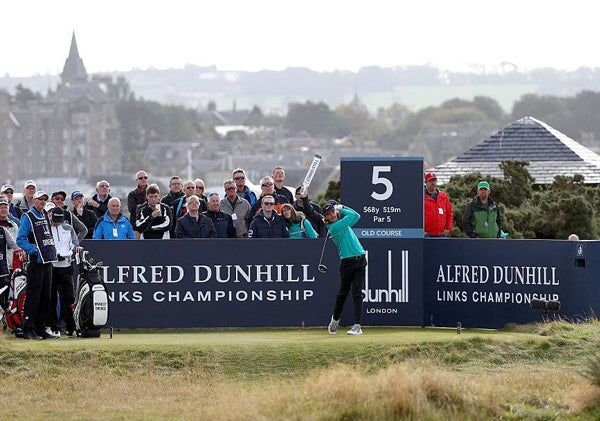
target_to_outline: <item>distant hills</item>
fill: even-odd
[[[136,96],[166,104],[176,104],[194,108],[205,108],[209,101],[214,101],[219,109],[248,109],[257,104],[265,113],[286,114],[289,102],[323,101],[333,108],[341,103],[349,103],[356,93],[373,114],[381,107],[387,107],[396,102],[404,104],[415,110],[438,105],[447,99],[458,98],[470,100],[476,95],[494,98],[507,112],[511,110],[512,104],[524,94],[529,93],[571,96],[582,90],[600,90],[600,68],[580,68],[574,71],[563,71],[550,68],[522,71],[512,68],[498,73],[465,73],[444,71],[431,65],[384,68],[376,66],[362,68],[357,72],[343,71],[319,72],[304,68],[291,68],[281,71],[266,70],[255,72],[218,70],[216,66],[204,66],[187,65],[183,68],[162,70],[153,69],[106,73],[112,77],[123,76],[129,81],[132,90]],[[49,89],[54,89],[59,81],[58,75],[41,75],[23,78],[5,76],[0,78],[0,89],[5,89],[12,93],[19,83],[36,92],[44,93]]]

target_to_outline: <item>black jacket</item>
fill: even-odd
[[[289,232],[285,224],[285,220],[273,211],[270,218],[266,218],[262,210],[261,210],[251,224],[249,230],[249,238],[289,238]]]
[[[91,198],[95,201],[99,203],[99,207],[95,208],[90,205],[86,205],[85,207],[89,210],[95,213],[97,219],[101,219],[105,215],[108,210],[107,206],[109,200],[113,197],[109,194],[108,194],[105,200],[101,202],[98,198],[98,194],[93,194],[95,195]]]
[[[299,211],[304,213],[319,236],[320,237],[325,237],[327,234],[327,229],[323,221],[323,217],[321,208],[316,204],[310,202],[308,197],[304,197],[302,200],[302,206],[299,207],[298,200],[294,201],[293,206],[296,211]]]
[[[217,238],[237,238],[236,231],[231,215],[225,213],[221,211],[215,212],[209,210],[202,213],[211,219],[215,228]]]
[[[143,205],[146,201],[146,193],[145,189],[143,190],[137,188],[129,193],[127,199],[127,206],[129,213],[129,218],[134,230],[140,232],[140,231],[136,226],[135,222],[137,217],[136,212],[138,206]]]
[[[134,220],[135,224],[134,229],[143,234],[144,239],[163,239],[165,232],[169,232],[172,221],[171,209],[166,205],[162,203],[157,203],[161,210],[161,214],[157,217],[152,216],[154,209],[147,202],[138,206],[135,214],[136,216]]]
[[[176,238],[216,238],[216,232],[213,224],[209,217],[200,214],[197,220],[186,214],[178,219],[175,232]]]
[[[84,207],[81,215],[77,214],[76,210],[73,208],[71,211],[72,215],[78,218],[86,227],[88,231],[84,239],[92,239],[95,226],[97,222],[98,218],[94,212]]]

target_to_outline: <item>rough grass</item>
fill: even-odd
[[[507,332],[465,330],[461,336],[450,330],[414,329],[368,329],[362,337],[328,336],[322,330],[254,331],[117,334],[114,339],[41,341],[36,344],[0,335],[0,413],[26,419],[160,419],[259,420],[282,419],[299,420],[468,419],[593,419],[600,416],[600,389],[580,373],[590,369],[600,343],[600,325],[595,321],[574,325],[562,322],[530,326]]]

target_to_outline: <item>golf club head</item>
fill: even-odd
[[[321,273],[326,274],[328,271],[328,267],[323,264],[319,264],[318,267],[318,271]]]

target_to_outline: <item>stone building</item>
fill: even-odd
[[[130,96],[128,83],[122,78],[113,81],[111,77],[89,76],[78,51],[76,40],[73,33],[69,54],[61,74],[61,81],[55,91],[49,91],[45,97],[39,95],[25,103],[15,102],[7,92],[0,90],[0,147],[3,152],[3,164],[0,168],[0,182],[46,177],[76,177],[81,179],[92,178],[100,174],[120,174],[122,170],[120,125],[117,115],[117,104]]]

